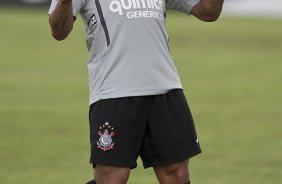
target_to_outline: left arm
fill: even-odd
[[[217,20],[221,13],[223,5],[224,0],[200,0],[200,2],[196,5],[193,8],[191,14],[195,16],[197,18],[203,21],[208,22],[212,22]]]

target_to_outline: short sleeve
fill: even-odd
[[[50,15],[55,8],[57,3],[57,0],[52,0],[48,13]]]
[[[191,14],[192,8],[201,1],[199,0],[166,0],[166,8],[169,9],[173,9],[178,11],[183,12],[187,14]]]
[[[72,0],[73,10],[73,15],[76,16],[79,14],[80,10],[83,6],[85,2],[84,1],[86,0]],[[55,8],[58,1],[59,0],[52,0],[49,11],[48,12],[49,16]]]

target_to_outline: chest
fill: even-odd
[[[166,10],[165,7],[165,0],[88,0],[81,12],[83,18],[86,23],[91,27],[98,22],[105,21],[112,21],[116,22],[129,23],[133,21],[141,21],[153,19],[157,19],[159,21],[165,21],[164,15]]]

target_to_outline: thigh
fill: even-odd
[[[161,184],[183,184],[188,182],[189,180],[188,161],[182,161],[180,162],[179,162],[171,164],[159,166],[154,167],[154,170],[156,175],[158,179]]]
[[[110,166],[97,164],[95,168],[94,178],[95,178],[96,183],[101,184],[125,184],[127,181],[129,177],[130,172],[130,168],[122,167]]]
[[[165,165],[179,162],[190,158],[195,155],[199,154],[201,151],[200,146],[198,141],[194,123],[190,110],[185,97],[182,90],[173,90],[163,95],[156,96],[153,107],[151,111],[148,119],[146,132],[141,153],[141,157],[145,168],[154,166]]]
[[[128,167],[132,168],[136,167],[136,161],[140,151],[145,130],[145,120],[146,112],[143,107],[144,103],[144,98],[140,97],[125,97],[127,98],[108,99],[99,101],[91,105],[89,114],[90,128],[91,155],[90,162],[95,166],[96,164],[107,165],[122,167]]]

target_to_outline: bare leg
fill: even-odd
[[[161,184],[185,184],[189,182],[189,176],[188,165],[188,161],[183,161],[176,163],[167,165],[154,167],[154,170],[157,177],[160,183]]]
[[[130,172],[130,168],[121,167],[109,166],[97,164],[95,168],[94,177],[97,184],[126,184],[127,181],[129,177]]]

